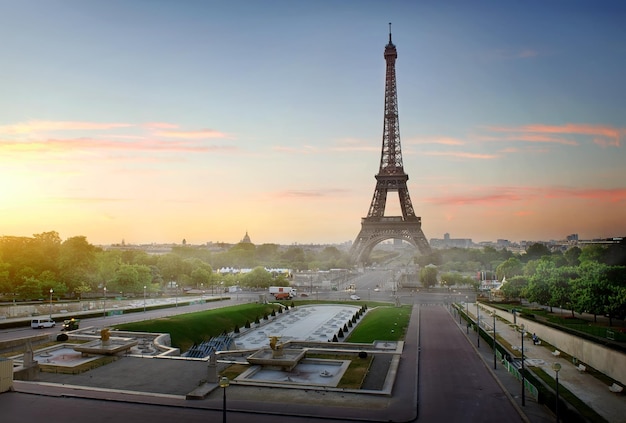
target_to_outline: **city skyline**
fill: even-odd
[[[26,236],[56,230],[63,239],[84,234],[92,244],[128,244],[238,242],[247,230],[255,244],[336,244],[354,241],[371,201],[381,153],[385,74],[384,47],[388,41],[388,21],[399,53],[396,65],[401,146],[410,195],[426,238],[470,238],[475,242],[507,239],[511,241],[563,239],[574,232],[582,239],[607,238],[626,234],[626,155],[623,142],[626,135],[626,43],[626,4],[620,1],[592,2],[449,2],[355,1],[183,2],[0,1],[0,52],[4,61],[0,89],[0,235]],[[401,215],[396,195],[388,200],[387,215]]]

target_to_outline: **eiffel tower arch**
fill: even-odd
[[[397,93],[395,70],[395,62],[397,58],[396,46],[392,43],[390,23],[389,41],[385,48],[384,56],[386,63],[385,103],[382,149],[379,172],[375,177],[377,182],[372,201],[367,216],[362,218],[360,231],[350,250],[350,255],[353,262],[358,263],[365,263],[374,247],[381,242],[390,239],[401,239],[411,244],[422,254],[430,254],[430,247],[421,229],[421,217],[416,216],[411,202],[407,186],[408,176],[403,167],[399,129]],[[389,192],[398,192],[402,216],[385,216],[387,197]]]

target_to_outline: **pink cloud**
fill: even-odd
[[[150,140],[128,141],[115,141],[107,139],[83,138],[77,138],[73,139],[50,139],[22,142],[24,141],[0,140],[0,151],[9,152],[71,152],[97,150],[120,151],[159,151],[182,152],[204,152],[226,150],[231,150],[235,149],[234,147],[212,146],[184,141],[168,141]]]
[[[221,132],[209,129],[205,129],[203,130],[176,130],[166,130],[154,132],[154,135],[157,136],[171,138],[194,139],[222,138],[228,138],[228,136]]]
[[[605,202],[614,203],[626,201],[626,188],[616,188],[612,189],[598,188],[576,188],[550,187],[540,188],[532,186],[521,187],[494,187],[480,191],[469,191],[465,193],[431,198],[425,201],[439,205],[477,205],[494,206],[502,204],[521,201],[526,202],[541,199],[546,199],[550,200],[559,199],[576,199],[593,200],[599,202]]]
[[[422,137],[414,139],[408,141],[408,144],[430,144],[451,145],[456,146],[465,145],[466,143],[465,141],[457,138],[442,136],[435,136],[433,137]]]
[[[605,125],[575,124],[555,125],[533,124],[517,127],[511,127],[489,126],[485,128],[494,132],[507,132],[511,133],[506,139],[512,138],[533,142],[556,142],[577,145],[572,141],[564,140],[560,138],[551,138],[544,135],[524,139],[522,136],[528,136],[528,134],[559,134],[588,135],[594,137],[594,142],[599,145],[621,147],[621,135],[626,133],[626,128],[616,128],[611,126]]]
[[[175,129],[179,127],[178,125],[164,122],[149,122],[142,125],[145,127],[151,129]]]
[[[479,159],[490,160],[499,158],[499,156],[495,154],[484,154],[465,152],[454,151],[450,152],[436,151],[432,151],[428,152],[424,152],[420,154],[431,156],[447,156],[460,158]]]
[[[94,130],[106,130],[120,128],[132,127],[132,124],[122,123],[105,123],[89,122],[67,121],[28,121],[30,122],[16,123],[18,124],[0,126],[0,134],[25,135],[43,132],[54,131]]]
[[[312,154],[322,152],[319,148],[312,146],[305,145],[300,147],[277,146],[273,146],[272,149],[274,151],[286,153],[303,154]]]
[[[341,189],[332,189],[328,190],[324,189],[325,190],[289,190],[277,192],[272,195],[276,198],[288,198],[286,199],[298,198],[302,199],[327,197],[331,196],[344,195],[349,191]]]

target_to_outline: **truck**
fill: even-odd
[[[64,320],[63,326],[61,330],[64,331],[71,331],[79,329],[79,327],[80,319],[77,319],[73,318],[68,320]]]
[[[290,287],[278,286],[270,286],[269,289],[269,293],[275,297],[277,299],[290,299],[295,297],[296,295],[296,289]]]

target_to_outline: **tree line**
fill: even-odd
[[[84,236],[71,237],[63,241],[57,232],[50,231],[28,237],[0,236],[0,292],[5,300],[31,300],[53,298],[80,298],[104,295],[105,286],[109,295],[143,295],[144,289],[148,294],[192,288],[215,292],[228,286],[257,287],[263,288],[273,284],[287,284],[286,276],[267,272],[265,268],[282,268],[303,270],[348,267],[348,253],[331,246],[310,249],[299,246],[282,247],[275,244],[256,245],[249,243],[239,243],[216,252],[205,247],[181,245],[174,246],[170,253],[158,255],[135,249],[106,249],[90,244]],[[246,274],[220,274],[215,271],[224,267],[254,269]]]
[[[459,249],[437,250],[430,255],[417,258],[422,266],[419,274],[421,283],[425,286],[433,286],[438,283],[446,286],[469,285],[478,290],[479,284],[478,272],[485,272],[485,279],[504,281],[499,291],[506,301],[525,299],[530,302],[547,306],[569,309],[574,317],[574,312],[608,316],[611,325],[613,318],[626,319],[626,244],[574,246],[564,251],[551,251],[545,244],[537,243],[532,245],[524,253],[516,254],[509,251],[486,248],[479,250]]]

